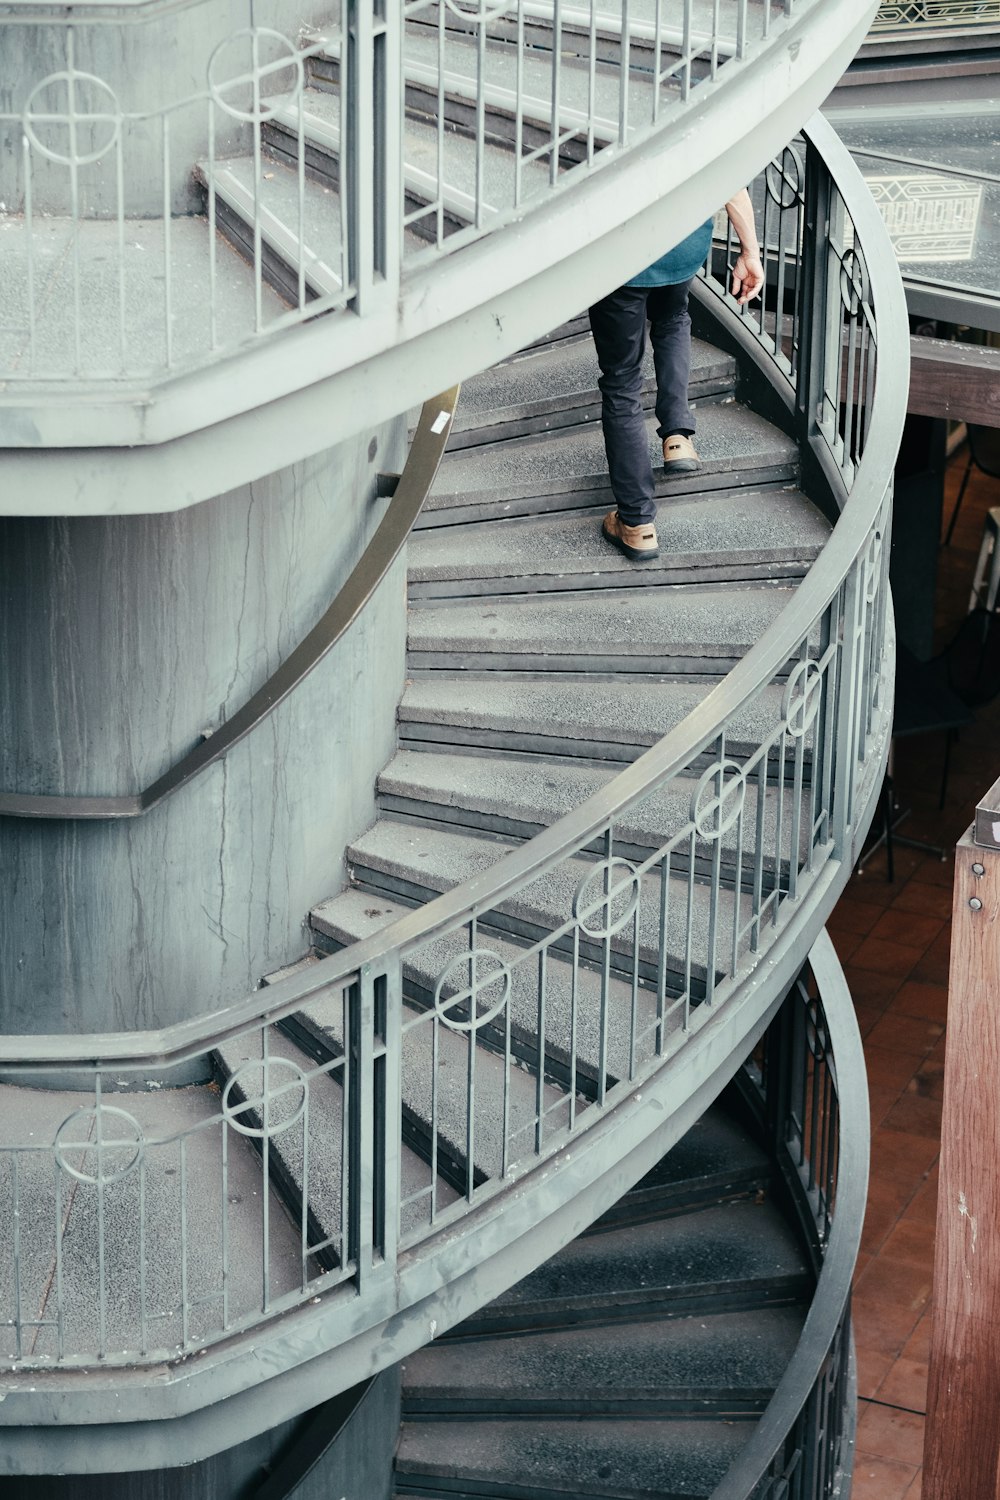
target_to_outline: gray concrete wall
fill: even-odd
[[[137,820],[112,823],[0,820],[0,1030],[11,1032],[116,1030],[161,1026],[240,999],[268,972],[305,951],[303,923],[311,905],[340,887],[344,845],[374,818],[374,776],[395,748],[395,707],[402,687],[405,633],[404,568],[399,559],[361,617],[311,676],[251,735],[170,800]],[[246,701],[306,634],[336,594],[385,510],[374,494],[376,471],[402,465],[406,424],[400,419],[316,458],[187,511],[159,516],[3,520],[0,531],[0,786],[27,793],[129,793],[141,790]]]
[[[163,215],[164,165],[162,110],[170,111],[169,171],[172,212],[194,212],[202,202],[191,178],[193,165],[207,154],[213,118],[204,99],[208,62],[216,46],[250,23],[250,0],[204,0],[188,9],[158,19],[85,25],[73,27],[75,69],[97,76],[109,86],[124,114],[147,118],[129,119],[124,133],[125,214],[130,217]],[[0,28],[0,201],[8,212],[23,212],[25,183],[21,116],[35,87],[46,78],[68,68],[68,29],[57,25],[8,24]],[[303,26],[328,24],[339,12],[338,0],[269,0],[257,9],[257,24],[282,33],[296,46]],[[85,216],[112,216],[117,212],[116,157],[113,149],[95,162],[79,168],[80,212]],[[33,206],[35,213],[68,214],[71,201],[70,169],[34,150],[31,157]],[[214,132],[216,154],[225,155],[248,149],[249,129],[216,108]],[[109,139],[108,125],[80,126],[80,153],[91,154]],[[82,83],[78,109],[114,108],[108,94]],[[40,123],[36,128],[42,142],[64,155],[66,135],[61,126]],[[66,95],[55,89],[40,96],[36,107],[46,111],[60,106]],[[276,75],[267,92],[282,92],[282,75]],[[247,52],[228,54],[240,66]],[[219,58],[220,73],[225,76],[227,64],[225,54]]]

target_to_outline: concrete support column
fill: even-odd
[[[264,974],[304,952],[307,910],[342,884],[344,845],[374,817],[374,777],[395,748],[395,710],[403,680],[405,628],[404,571],[399,559],[357,621],[313,674],[245,740],[161,806],[133,821],[99,822],[0,820],[0,887],[5,893],[0,938],[0,1029],[9,1032],[129,1030],[170,1024],[235,1001],[254,989]],[[214,731],[263,684],[326,610],[372,534],[387,504],[375,495],[376,470],[401,467],[406,427],[402,420],[189,510],[169,515],[0,520],[0,787],[33,794],[129,794],[150,785],[208,732]]]

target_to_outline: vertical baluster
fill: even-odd
[[[711,35],[710,75],[712,82],[717,78],[719,63],[720,0],[712,0]]]
[[[58,1157],[53,1157],[54,1182],[55,1238],[55,1279],[56,1301],[57,1351],[58,1359],[65,1357],[65,1307],[63,1261],[63,1244],[64,1224],[62,1184],[62,1173]]]
[[[670,880],[671,852],[669,848],[661,862],[660,885],[659,926],[656,1003],[656,1053],[661,1056],[666,1046],[666,1028],[665,1023],[666,1007],[667,961],[669,932],[668,927],[670,911]]]
[[[304,1092],[301,1123],[302,1137],[302,1162],[301,1166],[302,1180],[299,1220],[300,1286],[304,1294],[308,1283],[309,1236],[308,1232],[310,1188],[310,1137],[309,1122],[311,1093],[313,1078],[307,1076],[302,1085]],[[343,1176],[341,1182],[341,1204],[340,1221],[341,1239],[343,1227]],[[328,1234],[332,1226],[326,1226]]]
[[[466,1157],[466,1199],[471,1202],[475,1188],[474,1173],[476,1094],[476,1051],[475,1030],[477,962],[476,951],[478,932],[477,920],[474,915],[470,922],[470,970],[469,1029],[467,1035]]]
[[[191,1338],[190,1313],[188,1222],[187,1165],[187,1136],[182,1134],[179,1141],[179,1210],[182,1332],[182,1346],[187,1349]]]
[[[477,30],[477,40],[475,138],[475,226],[481,228],[484,221],[485,86],[486,32],[485,10],[486,0],[479,0],[479,24]],[[443,178],[438,185],[439,192],[443,192]]]
[[[613,830],[609,827],[604,836],[604,852],[605,866],[603,876],[604,897],[603,914],[603,926],[600,994],[597,1102],[600,1108],[605,1104],[607,1072],[608,1012],[609,1007],[613,916],[613,885],[612,870],[613,848]],[[574,1072],[571,1082],[575,1093],[576,1077]]]
[[[139,1309],[140,1331],[140,1352],[144,1356],[148,1353],[149,1345],[146,1262],[148,1249],[147,1230],[147,1174],[145,1154],[140,1157],[138,1172],[139,1183],[138,1204],[139,1228]]]
[[[757,792],[754,836],[755,844],[754,850],[750,938],[751,953],[759,949],[762,926],[764,853],[765,843],[765,821],[768,793],[768,766],[770,747],[765,743],[757,769]]]
[[[686,916],[684,938],[683,981],[683,1029],[686,1033],[689,1029],[692,983],[692,943],[695,881],[694,877],[696,854],[696,831],[692,825],[688,838],[688,863],[686,883]]]
[[[75,35],[73,27],[66,27],[67,51],[67,114],[71,212],[73,309],[74,353],[74,374],[81,374],[82,348],[81,340],[82,324],[80,234],[79,170],[78,161],[79,148],[76,106]]]
[[[558,177],[561,101],[561,43],[562,29],[561,0],[553,0],[553,17],[551,104],[552,115],[551,128],[551,138],[552,142],[549,165],[549,178],[550,186],[555,186]]]
[[[544,1073],[543,1062],[545,1047],[547,1016],[547,949],[543,947],[538,952],[537,1002],[537,1035],[538,1039],[537,1070],[535,1090],[535,1154],[541,1154],[543,1142],[544,1098]],[[570,1081],[570,1093],[574,1092]]]
[[[681,102],[687,102],[690,93],[691,81],[691,51],[692,45],[691,34],[692,12],[693,0],[684,0],[682,16],[681,65]],[[656,75],[658,83],[658,72]]]
[[[12,1248],[15,1327],[15,1356],[18,1360],[23,1357],[23,1329],[21,1283],[21,1221],[20,1198],[20,1154],[15,1150],[10,1153],[12,1180]]]
[[[223,1117],[220,1121],[220,1146],[221,1168],[220,1174],[221,1190],[221,1272],[222,1326],[223,1332],[227,1331],[230,1325],[230,1272],[229,1193],[229,1125]]]
[[[119,366],[121,373],[125,374],[128,364],[128,342],[125,243],[125,191],[122,136],[119,130],[115,145],[116,210],[118,275]],[[164,219],[165,254],[169,244],[169,218]]]
[[[654,17],[654,50],[652,74],[653,81],[652,118],[653,124],[659,120],[660,91],[663,80],[661,29],[662,23],[662,0],[655,0]],[[692,0],[685,0],[685,17],[687,20]]]
[[[378,1018],[381,1041],[384,1048],[381,1097],[381,1150],[376,1152],[376,1170],[380,1153],[384,1161],[384,1168],[377,1179],[378,1200],[381,1204],[381,1253],[383,1265],[391,1271],[397,1262],[401,1224],[402,1068],[402,960],[397,950],[383,960],[384,977],[381,983]]]
[[[620,52],[618,147],[623,148],[627,143],[629,112],[630,54],[630,0],[622,0]]]
[[[571,1084],[569,1098],[569,1129],[574,1129],[576,1117],[576,1096],[575,1081],[577,1073],[577,1031],[579,988],[580,946],[580,925],[578,919],[573,928],[570,1012],[570,1061],[569,1073]]]
[[[588,108],[586,158],[588,166],[592,165],[595,152],[595,136],[594,121],[596,113],[596,65],[597,41],[596,18],[596,0],[590,0],[589,13],[588,91],[587,89]]]
[[[297,102],[296,141],[297,236],[299,250],[297,276],[297,306],[300,312],[305,308],[306,300],[305,252],[306,244],[305,219],[306,180],[305,169],[305,115],[304,92],[301,75],[297,80],[299,84]],[[318,247],[320,255],[325,259],[329,253],[325,242]],[[390,212],[387,194],[384,211]],[[341,146],[344,139],[340,136]],[[330,256],[331,264],[334,257]]]
[[[515,60],[515,107],[514,130],[514,195],[515,207],[521,203],[523,191],[523,80],[525,37],[524,24],[524,0],[517,0]],[[594,0],[590,0],[593,11]]]
[[[251,128],[252,148],[253,204],[252,244],[252,259],[254,282],[254,304],[255,332],[260,333],[263,325],[262,305],[263,291],[262,220],[263,209],[262,196],[261,103],[260,76],[260,39],[256,28],[251,28],[252,101],[253,123]],[[300,245],[299,252],[301,257],[304,248]]]
[[[102,1107],[102,1077],[98,1073],[95,1077],[95,1138],[97,1202],[98,1296],[98,1358],[103,1359],[107,1352],[107,1292],[106,1283],[105,1162],[104,1115]]]
[[[30,142],[27,135],[22,135],[22,144],[26,248],[26,284],[30,365],[31,372],[35,374],[37,351],[34,233],[32,156]]]
[[[163,191],[163,251],[164,283],[163,294],[165,350],[165,361],[168,371],[173,365],[173,339],[172,326],[173,318],[172,295],[172,209],[170,179],[170,116],[165,112],[162,118]]]
[[[262,1181],[262,1312],[266,1314],[270,1306],[270,1129],[269,1027],[265,1024],[261,1031],[261,1145]]]

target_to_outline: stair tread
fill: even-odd
[[[798,489],[772,488],[757,492],[729,492],[707,504],[688,498],[660,502],[656,520],[661,557],[639,569],[601,535],[599,520],[591,516],[538,516],[425,530],[412,537],[408,553],[408,574],[411,584],[427,581],[508,580],[555,581],[588,577],[598,588],[617,578],[648,585],[683,569],[710,580],[719,569],[793,563],[803,572],[819,553],[831,533],[829,523]]]
[[[404,1186],[404,1198],[421,1190],[429,1181],[427,1170],[435,1121],[438,1151],[446,1151],[455,1165],[451,1172],[464,1180],[468,1165],[469,1035],[441,1026],[422,1020],[411,1007],[406,1007],[400,1064],[402,1105],[409,1129],[417,1132],[422,1150],[409,1152],[415,1164],[412,1181]],[[472,1168],[480,1180],[503,1175],[505,1140],[508,1164],[531,1151],[537,1110],[536,1079],[518,1066],[505,1067],[503,1060],[480,1046],[474,1048],[475,1093]],[[322,996],[304,1006],[296,1019],[300,1034],[327,1045],[333,1055],[343,1051],[343,1025],[338,1004]],[[563,1126],[568,1108],[567,1094],[551,1085],[544,1085],[542,1105],[553,1129]],[[421,1197],[410,1209],[410,1222],[425,1222]],[[438,1194],[438,1209],[453,1200]]]
[[[425,505],[428,512],[468,503],[473,495],[496,501],[498,508],[504,500],[608,488],[607,467],[600,422],[593,421],[570,429],[458,450],[445,456]],[[766,420],[736,402],[699,408],[695,441],[701,461],[700,471],[681,480],[665,478],[662,471],[662,451],[652,418],[648,423],[650,455],[658,494],[668,494],[709,488],[707,480],[743,475],[742,487],[752,480],[753,470],[779,471],[788,478],[794,477],[799,462],[795,442]]]
[[[418,666],[422,656],[472,653],[495,658],[507,655],[528,660],[613,660],[621,671],[631,662],[650,663],[648,670],[662,673],[669,662],[697,659],[708,664],[744,656],[788,604],[795,590],[779,586],[716,585],[696,589],[669,587],[660,589],[620,588],[607,600],[598,593],[555,597],[543,593],[526,598],[500,597],[473,603],[431,604],[410,612],[408,648]]]
[[[530,837],[577,807],[616,775],[616,768],[498,756],[401,750],[385,768],[376,782],[380,797],[392,813],[412,813],[511,836]],[[663,848],[690,820],[692,802],[699,790],[700,777],[679,775],[615,818],[615,842],[648,852]],[[791,788],[785,788],[780,797],[775,792],[765,799],[761,842],[764,869],[774,870],[774,852],[777,848],[786,859],[795,799]],[[756,846],[758,784],[752,779],[746,786],[743,816],[722,834],[722,850],[733,857],[739,839],[746,863]],[[801,819],[799,856],[805,857],[811,828],[808,818]],[[782,830],[776,825],[779,804],[783,809]]]
[[[496,1487],[484,1492],[506,1496],[598,1496],[624,1500],[675,1500],[678,1496],[706,1497],[721,1479],[752,1431],[748,1424],[723,1421],[592,1420],[537,1420],[479,1424],[473,1420],[449,1422],[445,1434],[435,1423],[404,1423],[396,1461],[397,1479],[428,1483],[434,1475],[452,1481],[487,1482]]]
[[[702,1288],[744,1290],[752,1284],[808,1282],[811,1275],[806,1255],[790,1224],[771,1199],[743,1200],[708,1207],[670,1220],[668,1225],[657,1221],[614,1227],[579,1237],[481,1310],[470,1322],[488,1319],[497,1330],[523,1316],[530,1309],[555,1321],[583,1308],[599,1309],[608,1299],[632,1303],[643,1316],[657,1299]]]
[[[336,1253],[344,1222],[343,1137],[344,1096],[335,1069],[325,1075],[294,1041],[279,1029],[271,1027],[268,1042],[271,1058],[280,1058],[309,1077],[308,1158],[305,1153],[303,1129],[296,1125],[275,1132],[269,1142],[269,1152],[282,1196],[296,1225],[301,1226],[301,1195],[305,1186],[311,1215],[310,1246],[331,1241]],[[400,1225],[404,1231],[424,1219],[419,1195],[428,1189],[431,1179],[428,1165],[404,1143],[400,1150],[400,1184],[404,1205]],[[236,1038],[215,1050],[223,1074],[230,1079],[249,1063],[251,1085],[254,1062],[259,1061],[259,1046],[253,1050],[254,1037],[249,1043]],[[270,1119],[280,1121],[296,1110],[300,1094],[293,1092],[272,1102]],[[436,1187],[441,1208],[459,1196],[448,1184],[439,1180]],[[279,1087],[293,1074],[282,1071],[277,1076]],[[258,1112],[245,1115],[251,1123],[260,1121]],[[308,1184],[303,1181],[308,1159]]]
[[[553,1061],[568,1069],[574,1048],[577,1069],[585,1069],[591,1078],[599,1077],[601,1040],[600,1027],[602,983],[600,974],[581,966],[577,971],[575,992],[572,966],[554,955],[547,965],[545,1047],[551,1068]],[[309,916],[314,931],[341,945],[360,940],[412,909],[386,899],[349,889],[315,907]],[[537,1068],[538,1005],[537,998],[538,957],[526,958],[524,949],[491,933],[488,946],[511,970],[510,1014],[513,1040],[525,1051],[534,1051],[533,1064]],[[403,972],[411,995],[416,988],[425,1004],[432,1003],[435,986],[449,964],[469,950],[465,931],[430,940],[408,955]],[[628,1074],[631,1045],[632,986],[612,975],[608,982],[608,1024],[606,1065],[612,1081]],[[637,1058],[649,1057],[655,1046],[656,996],[642,987],[636,993]],[[458,985],[468,983],[468,965],[462,964],[444,994],[454,993]],[[667,1035],[681,1023],[667,1020],[663,1024]],[[505,1021],[501,1013],[496,1029],[502,1038]]]
[[[500,841],[405,824],[384,817],[348,848],[347,858],[355,882],[362,867],[366,886],[379,877],[405,882],[411,889],[429,893],[442,892],[490,868],[513,847]],[[531,933],[551,932],[571,919],[576,895],[587,881],[587,899],[598,899],[600,878],[596,863],[578,857],[568,858],[489,911],[490,926],[525,924]],[[684,955],[689,954],[692,973],[700,979],[705,977],[710,914],[711,887],[692,882],[690,939],[688,944],[688,879],[671,879],[663,959],[667,965],[684,969]],[[648,872],[643,881],[643,897],[637,914],[640,953],[646,963],[655,965],[661,957],[659,873]],[[723,887],[717,891],[716,964],[731,939],[737,904],[743,944],[750,915],[750,900]],[[630,953],[631,921],[611,943],[614,950]],[[591,919],[596,926],[600,915]]]
[[[700,1314],[674,1319],[598,1324],[467,1341],[450,1339],[425,1346],[405,1360],[403,1379],[404,1411],[411,1412],[416,1401],[457,1406],[476,1404],[488,1411],[491,1398],[542,1408],[561,1399],[585,1408],[588,1403],[611,1399],[624,1402],[642,1395],[653,1398],[679,1388],[725,1393],[774,1390],[799,1340],[804,1314],[800,1305],[719,1314]]]
[[[436,727],[451,742],[457,730],[468,726],[475,744],[483,744],[485,733],[532,736],[576,744],[580,741],[619,744],[632,755],[650,746],[697,708],[714,685],[709,682],[662,682],[645,680],[641,686],[614,678],[583,679],[559,676],[532,677],[525,674],[439,674],[417,676],[407,684],[397,712],[403,733],[422,723]],[[726,730],[731,747],[739,751],[759,745],[772,734],[782,715],[782,693],[779,687],[768,687],[759,699],[735,713]]]
[[[477,172],[482,168],[482,213],[486,219],[514,205],[515,160],[511,152],[487,140],[479,156],[475,139],[450,130],[443,136],[443,157],[440,182],[447,212],[467,223],[475,221]],[[408,116],[404,118],[403,155],[404,184],[408,193],[424,201],[435,201],[438,195],[438,130],[432,122]],[[341,101],[338,91],[309,87],[303,91],[301,120],[304,136],[312,146],[334,158],[339,157]],[[523,201],[549,190],[549,170],[543,160],[522,161],[520,194]],[[274,107],[268,124],[269,132],[279,129],[297,139],[300,121],[298,100],[293,104]]]
[[[480,429],[488,436],[490,426],[505,421],[583,404],[596,404],[600,399],[597,384],[599,372],[592,339],[587,332],[572,341],[526,351],[464,382],[452,431],[458,432]],[[696,394],[701,383],[735,382],[736,360],[702,340],[692,338],[690,390]],[[652,353],[648,349],[644,361],[644,389],[651,394],[655,389]]]

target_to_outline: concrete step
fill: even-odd
[[[633,760],[699,707],[715,682],[644,677],[640,683],[613,675],[446,672],[438,671],[417,676],[407,683],[398,711],[400,747],[460,746],[484,752],[533,753],[619,763]],[[734,756],[745,757],[772,735],[782,718],[782,691],[772,686],[756,701],[735,715],[727,727],[727,747]]]
[[[792,588],[762,583],[755,586],[732,584],[692,589],[678,586],[649,589],[622,586],[607,597],[598,591],[520,598],[503,596],[474,603],[429,603],[410,612],[407,663],[410,671],[425,669],[546,671],[723,676],[737,664],[790,602]]]
[[[745,951],[751,914],[750,898],[719,888],[713,912],[711,888],[683,875],[669,879],[664,890],[658,870],[644,876],[635,921],[638,932],[638,969],[640,978],[655,984],[660,978],[681,1009],[685,998],[697,1000],[705,993],[710,951],[714,954],[715,973],[730,962],[734,924],[739,922],[738,951]],[[398,823],[384,817],[346,851],[352,884],[383,896],[419,904],[492,867],[512,846],[497,840]],[[480,925],[505,936],[532,943],[543,940],[572,919],[578,892],[586,905],[601,898],[600,866],[583,858],[571,858],[531,882],[517,894],[480,916]],[[630,980],[636,960],[632,944],[633,920],[609,940],[607,959],[618,976]],[[600,964],[605,960],[605,940],[580,932],[580,952],[586,960]],[[569,934],[554,940],[558,952],[571,951],[573,938]],[[612,924],[625,904],[625,896],[612,896]],[[592,930],[600,927],[601,909],[588,919]]]
[[[796,488],[773,488],[754,492],[726,492],[708,504],[693,498],[658,502],[657,526],[660,556],[638,568],[602,536],[598,517],[570,515],[521,518],[426,530],[412,539],[407,557],[410,600],[589,589],[595,590],[766,579],[803,577],[830,535],[830,525],[811,502]]]
[[[380,810],[418,826],[496,835],[508,840],[529,840],[609,783],[618,770],[524,758],[400,751],[379,776],[377,784]],[[656,854],[689,825],[694,800],[699,797],[699,777],[681,775],[654,792],[615,821],[615,851],[638,863]],[[757,844],[758,787],[755,777],[747,782],[743,814],[721,837],[721,876],[730,883],[744,870],[752,868]],[[794,803],[790,789],[781,797],[782,819],[778,827],[778,797],[773,793],[764,800],[760,845],[765,887],[773,889],[779,854],[781,871],[787,871]],[[712,844],[699,840],[694,851],[694,868],[706,878],[712,872]],[[811,818],[807,812],[798,829],[800,859],[807,853]],[[673,870],[688,870],[692,858],[686,842],[675,851]],[[587,847],[598,858],[603,852],[600,839]]]
[[[497,439],[505,439],[594,420],[600,416],[599,371],[587,320],[580,335],[523,351],[511,359],[464,382],[449,442],[449,452]],[[701,340],[693,340],[689,396],[694,403],[733,394],[735,388],[736,360]],[[651,350],[646,352],[644,390],[647,406],[652,408],[655,385]]]
[[[430,527],[469,521],[612,505],[601,426],[595,421],[568,429],[460,450],[444,459],[417,526]],[[797,480],[798,456],[794,442],[765,420],[736,403],[709,404],[699,409],[696,442],[702,466],[697,473],[667,478],[663,475],[661,446],[652,420],[649,424],[649,444],[657,495],[663,497],[760,488],[766,484],[790,484]]]
[[[520,1066],[513,1066],[469,1039],[469,1033],[438,1024],[410,1005],[404,1021],[402,1055],[400,1059],[404,1152],[412,1167],[402,1184],[404,1206],[402,1230],[426,1223],[433,1181],[435,1213],[443,1210],[461,1194],[505,1172],[517,1160],[533,1150],[539,1102],[537,1081]],[[344,1055],[343,1018],[339,1001],[321,995],[282,1024],[296,1047],[323,1065]],[[550,1130],[563,1128],[569,1111],[566,1091],[547,1083],[541,1090],[541,1105]]]
[[[590,70],[586,61],[571,56],[561,59],[558,109],[554,113],[551,56],[529,45],[520,50],[500,37],[488,36],[481,56],[477,37],[449,26],[444,31],[442,64],[437,26],[410,22],[405,31],[403,61],[407,112],[438,118],[439,89],[444,89],[444,119],[453,130],[477,132],[477,100],[482,102],[487,140],[514,143],[514,121],[520,108],[523,146],[531,150],[551,140],[554,120],[561,133],[580,134],[584,148],[590,131],[598,146],[617,140],[619,125],[620,66],[600,66],[594,74],[592,111]],[[330,89],[339,85],[339,42],[331,40],[310,63],[311,82]],[[629,99],[632,112],[650,117],[653,93],[649,71],[633,67],[629,79]],[[568,162],[582,155],[568,150],[566,141],[560,145],[560,156]],[[660,92],[669,98],[670,85]]]
[[[326,1000],[326,1016],[332,1030],[340,1031],[340,1042],[320,1054],[315,1047],[299,1045],[301,1038],[272,1026],[268,1037],[270,1057],[282,1060],[275,1075],[278,1088],[303,1074],[308,1081],[308,1125],[294,1118],[301,1105],[302,1090],[295,1086],[269,1104],[269,1120],[280,1128],[268,1141],[268,1169],[271,1181],[306,1248],[312,1275],[318,1265],[326,1269],[342,1264],[348,1183],[344,1126],[345,1101],[342,1080],[342,1017],[334,1025],[331,1015],[341,1008],[340,1001]],[[247,1040],[223,1044],[214,1054],[216,1072],[223,1087],[235,1077],[230,1093],[242,1124],[251,1131],[261,1130],[261,1109],[253,1100],[261,1085],[260,1049]],[[432,1180],[426,1159],[404,1143],[400,1159],[401,1194],[405,1203],[400,1222],[403,1232],[425,1221]],[[439,1210],[456,1200],[459,1192],[440,1176],[434,1184]],[[260,1136],[250,1136],[250,1143],[260,1152]],[[286,1117],[292,1123],[282,1129]]]
[[[755,1310],[766,1306],[797,1304],[811,1295],[813,1279],[804,1248],[776,1203],[763,1195],[705,1208],[671,1219],[666,1226],[657,1221],[614,1227],[574,1239],[555,1256],[458,1326],[447,1339],[472,1339],[535,1330],[629,1321],[639,1324],[656,1319]]]
[[[485,1495],[510,1500],[592,1500],[687,1500],[691,1497],[707,1497],[722,1478],[750,1434],[746,1423],[718,1420],[593,1419],[506,1420],[496,1423],[452,1419],[444,1429],[434,1422],[405,1423],[396,1457],[395,1494],[428,1500],[482,1500]]]
[[[545,1006],[539,1019],[538,956],[493,934],[488,946],[509,969],[511,984],[509,1001],[492,1021],[477,1029],[479,1043],[504,1057],[509,1046],[515,1061],[538,1077],[540,1052],[544,1074],[562,1090],[571,1089],[583,1097],[595,1098],[602,1067],[607,1088],[630,1073],[635,1064],[654,1056],[660,1032],[668,1039],[681,1023],[677,1017],[659,1019],[655,993],[612,976],[605,987],[603,976],[586,967],[577,967],[575,978],[571,963],[555,954],[545,964]],[[313,908],[309,918],[316,945],[332,952],[368,936],[411,910],[400,902],[349,889]],[[433,1007],[439,982],[449,972],[440,992],[446,998],[469,983],[468,936],[465,930],[429,941],[408,955],[403,971],[406,1000],[424,1011]],[[469,1015],[466,1002],[452,1012],[463,1020]]]
[[[721,1314],[529,1332],[507,1337],[460,1342],[452,1338],[428,1346],[405,1359],[403,1421],[456,1416],[492,1419],[504,1416],[550,1417],[570,1414],[580,1417],[685,1415],[690,1416],[759,1414],[767,1404],[793,1353],[801,1331],[805,1311],[800,1305]]]
[[[477,174],[482,170],[481,199],[478,206],[478,223],[485,223],[498,213],[549,189],[549,170],[541,160],[522,162],[519,182],[515,185],[515,159],[511,152],[490,142],[484,142],[480,159],[474,139],[449,130],[441,141],[443,152],[439,173],[437,129],[429,120],[409,117],[404,122],[403,177],[408,210],[442,199],[447,226],[450,231],[477,222]],[[308,169],[333,188],[340,188],[341,104],[339,92],[313,87],[303,92],[301,121],[305,143],[305,158]],[[299,102],[276,107],[262,131],[272,153],[289,164],[298,164]],[[413,233],[434,239],[436,235],[436,218],[411,223]]]

